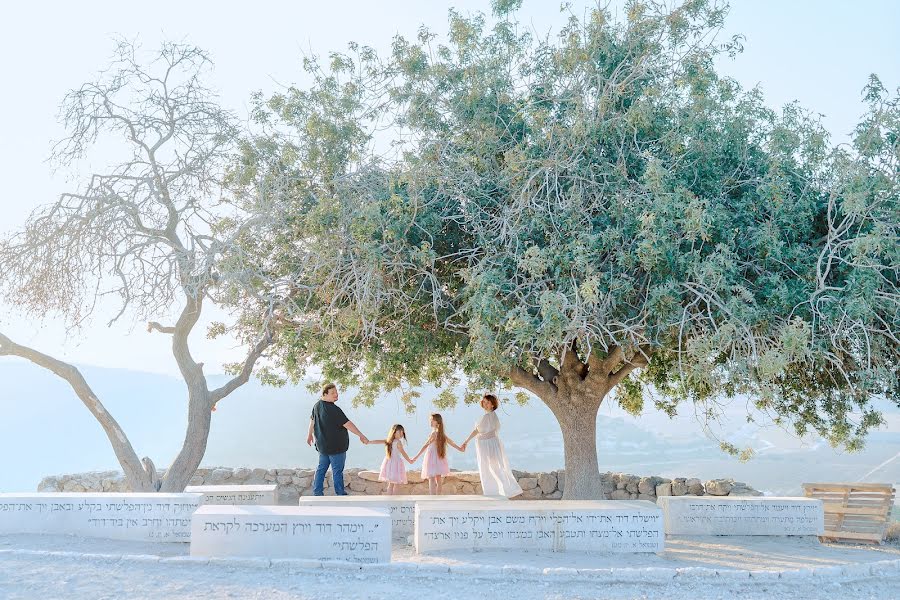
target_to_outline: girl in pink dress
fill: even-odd
[[[382,463],[378,480],[386,483],[385,494],[394,495],[398,493],[399,486],[408,482],[404,460],[413,464],[405,449],[404,444],[406,440],[405,430],[401,424],[395,424],[391,428],[386,439],[382,440],[369,440],[368,444],[384,444],[386,456]]]
[[[413,459],[413,463],[424,453],[421,475],[423,479],[427,479],[429,484],[429,494],[438,495],[442,493],[443,479],[450,471],[446,455],[446,448],[448,444],[462,452],[462,448],[445,435],[442,415],[435,413],[430,416],[432,432],[422,449]]]

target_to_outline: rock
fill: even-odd
[[[349,489],[356,492],[366,492],[367,483],[363,480],[356,478],[349,484]]]
[[[733,480],[723,479],[715,479],[706,482],[705,487],[706,494],[717,496],[727,496],[733,487]]]
[[[565,480],[566,472],[564,469],[556,471],[557,477],[557,486],[558,490],[564,492],[565,490]]]
[[[265,481],[267,473],[266,469],[256,468],[251,470],[249,477],[255,480],[261,481]]]
[[[702,496],[704,492],[703,484],[696,478],[686,479],[687,490],[687,494],[690,495]]]
[[[251,473],[250,469],[244,468],[238,468],[233,471],[232,476],[235,480],[239,481],[243,481],[250,477]]]
[[[625,489],[630,493],[637,493],[639,490],[638,485],[639,487],[640,478],[632,475],[625,475],[622,480],[625,484]]]
[[[539,488],[535,486],[535,488],[524,490],[522,495],[523,499],[532,500],[538,500],[542,498],[542,495]],[[522,478],[525,479],[533,479],[531,478]]]
[[[453,477],[462,482],[472,483],[470,484],[480,483],[480,475],[478,471],[461,471],[457,472],[452,472],[450,475],[451,479]]]
[[[638,492],[643,495],[651,496],[655,495],[655,491],[657,483],[657,478],[653,477],[643,477],[639,479],[638,488]]]
[[[282,486],[287,485],[292,483],[292,477],[289,475],[278,475],[276,478],[276,483]]]
[[[555,473],[551,472],[549,473],[540,473],[537,479],[538,485],[544,495],[547,495],[557,490],[557,477]]]
[[[553,500],[562,498],[563,492],[559,490],[556,490],[556,491],[546,496],[545,499],[549,500]]]
[[[227,479],[231,476],[231,469],[213,469],[209,476],[206,480],[206,485],[215,485],[223,483]]]
[[[45,477],[39,482],[37,489],[38,492],[58,492],[60,488],[59,485],[59,481],[57,477]]]
[[[525,491],[532,490],[538,486],[538,479],[534,477],[524,477],[520,479],[519,478],[518,482],[521,488]]]
[[[637,497],[638,500],[642,500],[646,501],[655,502],[656,500],[656,496],[654,495],[642,494],[638,494]]]
[[[671,485],[672,495],[675,496],[682,496],[687,494],[688,488],[686,483],[686,479],[682,478],[677,478],[672,481]]]
[[[470,483],[463,483],[461,489],[460,493],[463,494],[470,495],[475,494],[475,486]]]
[[[753,488],[742,482],[734,482],[734,484],[728,495],[731,496],[763,496],[762,492],[758,491]]]
[[[672,484],[668,482],[664,482],[666,483],[661,483],[656,486],[656,497],[666,496],[672,496]]]
[[[377,482],[379,477],[379,472],[371,471],[360,471],[356,476],[367,481],[372,481]]]
[[[626,500],[631,499],[631,494],[624,490],[618,489],[612,492],[609,499],[616,500]]]

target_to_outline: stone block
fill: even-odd
[[[71,535],[132,541],[190,542],[190,516],[200,506],[201,494],[185,493],[174,494],[160,493],[86,493],[58,493],[0,494],[0,534],[28,534]]]
[[[405,539],[414,533],[414,523],[415,507],[417,503],[440,501],[445,502],[468,502],[482,500],[493,502],[507,502],[506,498],[499,496],[486,497],[482,496],[446,495],[441,496],[429,495],[366,495],[338,497],[331,496],[311,497],[300,497],[299,506],[322,506],[372,508],[387,511],[391,516],[392,538],[397,539]]]
[[[672,492],[672,484],[668,482],[664,483],[661,483],[656,486],[656,497],[665,496],[669,496],[673,495]]]
[[[671,485],[672,495],[675,496],[682,496],[688,493],[688,488],[686,483],[686,479],[682,478],[677,478],[672,481]]]
[[[415,544],[418,553],[451,550],[465,550],[469,551],[510,549],[535,551],[646,552],[661,552],[664,544],[662,512],[650,502],[569,501],[524,501],[511,502],[429,502],[416,504]]]
[[[701,497],[660,497],[657,501],[665,517],[665,530],[667,534],[680,535],[820,535],[824,532],[824,514],[822,500],[798,497],[765,497],[737,498],[705,495]]]
[[[285,559],[310,559],[326,561],[333,560],[362,563],[386,563],[390,561],[391,545],[390,518],[387,512],[350,506],[247,506],[241,507],[203,506],[194,513],[191,526],[191,557],[259,557]]]
[[[206,505],[272,505],[277,504],[277,485],[205,485],[203,486],[187,486],[184,492],[202,494],[201,504]]]

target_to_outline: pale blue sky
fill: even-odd
[[[226,106],[244,113],[251,91],[268,90],[300,80],[299,58],[303,50],[323,54],[354,40],[385,51],[395,33],[412,36],[423,22],[439,33],[445,30],[447,9],[452,5],[462,12],[489,11],[489,0],[426,1],[237,2],[178,2],[158,0],[150,4],[84,1],[72,3],[20,2],[6,7],[0,27],[0,72],[4,82],[0,105],[3,124],[0,145],[0,171],[4,185],[0,201],[0,234],[17,228],[35,206],[49,202],[68,185],[63,175],[52,175],[45,161],[51,141],[62,134],[56,120],[56,107],[66,91],[93,77],[107,61],[113,47],[111,36],[138,37],[148,49],[163,39],[189,41],[210,51],[217,65],[211,81]],[[724,36],[743,32],[746,51],[733,61],[723,61],[719,67],[747,87],[760,85],[773,108],[794,100],[820,113],[836,141],[844,141],[863,109],[859,94],[870,72],[878,73],[889,88],[900,86],[900,2],[888,0],[734,0]],[[66,337],[59,320],[51,318],[42,324],[24,321],[16,312],[0,305],[0,328],[16,340],[63,358],[81,363],[175,373],[166,336],[145,334],[139,326],[130,336],[128,323],[106,330],[102,317],[79,337]],[[525,0],[521,18],[541,33],[561,23],[557,0]],[[229,345],[209,343],[198,334],[195,356],[208,364],[207,372],[216,372],[215,366],[239,357]],[[576,9],[592,3],[573,1]]]

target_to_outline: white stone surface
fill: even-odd
[[[438,502],[418,503],[416,507],[415,543],[417,553],[461,549],[476,550],[499,549],[621,552],[661,552],[664,548],[662,512],[651,501],[554,501],[470,502]]]
[[[414,533],[416,503],[442,501],[452,502],[485,500],[489,501],[508,502],[507,498],[500,496],[462,495],[384,495],[380,496],[358,495],[346,496],[308,496],[300,497],[299,506],[357,506],[387,510],[391,516],[392,534],[394,539],[405,539]]]
[[[190,553],[192,557],[253,557],[331,560],[365,563],[388,563],[391,555],[391,536],[390,517],[388,512],[351,506],[342,507],[328,506],[233,506],[212,505],[199,508],[192,517]]]
[[[91,493],[62,492],[58,493],[0,493],[0,534],[30,533],[71,535],[135,541],[189,542],[191,515],[200,506],[201,495],[188,493]]]
[[[666,534],[681,535],[806,535],[810,536],[824,534],[824,516],[822,500],[799,497],[736,497],[694,496],[676,497],[659,497],[657,502],[664,515]]]
[[[277,485],[234,485],[211,485],[187,486],[184,492],[193,493],[199,493],[203,495],[202,500],[202,505],[277,505]]]

